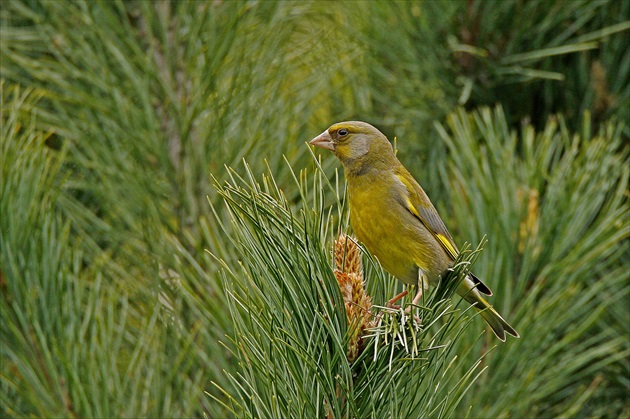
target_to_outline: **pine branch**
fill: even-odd
[[[463,393],[479,373],[480,360],[471,362],[465,377],[456,377],[454,343],[471,318],[470,312],[456,309],[450,298],[459,280],[464,277],[480,249],[474,252],[464,251],[442,285],[428,295],[421,306],[395,312],[372,305],[365,283],[382,279],[385,275],[366,277],[360,259],[361,252],[353,241],[345,236],[337,238],[332,264],[330,258],[332,219],[321,214],[334,213],[323,206],[324,182],[319,171],[310,182],[303,172],[295,185],[302,193],[301,209],[296,212],[270,174],[265,175],[260,183],[246,165],[245,176],[240,178],[233,170],[229,183],[217,186],[231,215],[229,230],[240,255],[240,269],[225,270],[225,284],[230,297],[228,301],[235,328],[230,347],[239,360],[240,371],[232,374],[232,389],[220,388],[219,400],[229,394],[230,405],[239,416],[320,416],[335,417],[358,416],[447,416],[453,412]],[[309,206],[311,202],[320,203],[317,207]]]

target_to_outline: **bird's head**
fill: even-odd
[[[338,157],[346,169],[355,170],[359,170],[359,166],[363,167],[367,164],[372,165],[382,162],[388,162],[391,158],[395,158],[392,146],[386,137],[376,128],[368,123],[357,121],[347,121],[334,124],[321,134],[310,141],[310,144],[319,147],[330,150]]]

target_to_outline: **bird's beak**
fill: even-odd
[[[334,144],[332,138],[328,132],[328,129],[321,134],[310,141],[309,144],[322,148],[334,151]]]

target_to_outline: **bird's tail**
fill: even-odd
[[[506,333],[518,338],[520,337],[517,331],[510,325],[503,318],[481,295],[474,287],[474,283],[468,278],[462,281],[457,290],[458,294],[462,296],[466,301],[474,305],[484,319],[492,329],[495,335],[502,341],[506,341]]]

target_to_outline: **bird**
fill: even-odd
[[[359,121],[346,121],[333,124],[308,144],[331,151],[341,163],[345,174],[351,225],[357,238],[378,261],[385,270],[405,284],[418,286],[419,291],[412,302],[417,304],[426,285],[436,285],[452,266],[459,253],[457,246],[427,194],[398,159],[390,142],[385,135],[372,125]],[[470,272],[458,285],[456,292],[477,309],[500,341],[506,341],[506,334],[521,337],[483,296],[493,295],[491,289]],[[390,303],[406,295],[406,291],[391,299]]]

